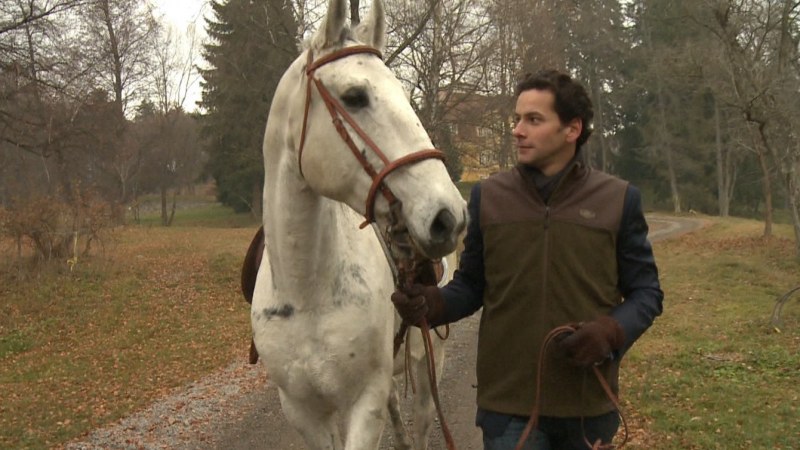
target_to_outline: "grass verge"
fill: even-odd
[[[106,247],[105,255],[81,260],[73,271],[51,268],[38,275],[18,276],[14,270],[3,270],[0,279],[0,392],[0,448],[51,448],[127,415],[178,387],[227,365],[234,358],[246,358],[250,336],[249,313],[238,286],[240,265],[255,227],[238,229],[197,227],[130,227],[117,231],[115,243]]]
[[[776,237],[766,240],[760,237],[764,226],[760,222],[732,219],[714,219],[712,225],[699,232],[654,244],[665,299],[663,314],[627,356],[622,372],[622,394],[645,431],[633,448],[688,449],[800,449],[800,390],[797,383],[800,372],[800,302],[785,306],[781,330],[774,329],[768,322],[776,299],[791,288],[800,285],[800,265],[793,254],[793,243],[788,225],[776,227]]]

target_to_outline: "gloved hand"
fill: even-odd
[[[599,363],[608,358],[612,351],[621,349],[625,341],[624,332],[617,321],[609,316],[601,316],[592,321],[578,324],[575,332],[564,338],[559,343],[560,347],[569,361],[573,364],[580,367],[589,367],[594,364]]]
[[[423,318],[427,319],[428,323],[436,323],[438,319],[442,316],[444,309],[444,301],[438,287],[434,286],[427,286],[420,284],[414,284],[408,288],[396,290],[392,295],[391,299],[398,313],[406,323],[416,326],[420,326]]]

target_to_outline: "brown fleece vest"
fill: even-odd
[[[605,314],[622,301],[617,285],[616,241],[621,218],[627,183],[604,173],[587,169],[578,164],[570,168],[552,195],[548,206],[541,200],[533,184],[517,168],[491,177],[481,183],[480,224],[483,236],[486,286],[480,332],[477,369],[479,406],[488,410],[509,414],[528,416],[534,403],[538,355],[544,336],[556,326],[590,320],[601,314]],[[549,353],[544,372],[541,411],[543,415],[561,417],[595,416],[614,410],[591,372],[572,367],[554,351]],[[601,368],[611,385],[617,390],[618,362],[608,362]]]

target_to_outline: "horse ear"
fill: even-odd
[[[357,39],[374,47],[379,50],[383,50],[385,44],[386,26],[384,7],[381,0],[374,0],[371,7],[369,15],[365,23],[360,24],[356,30],[356,35]]]
[[[348,10],[348,0],[330,0],[326,16],[322,24],[313,39],[312,46],[318,50],[336,45],[342,41],[342,32],[344,28]]]

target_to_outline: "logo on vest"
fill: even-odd
[[[579,213],[583,218],[588,219],[592,219],[596,218],[596,213],[593,211],[586,209],[581,209],[580,208]]]

